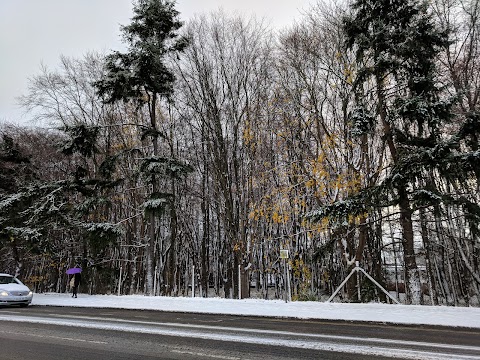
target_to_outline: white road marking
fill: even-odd
[[[476,351],[480,352],[480,347],[474,346],[461,345],[438,343],[433,343],[393,339],[371,338],[365,338],[350,336],[315,334],[302,333],[273,330],[266,330],[247,328],[240,328],[220,326],[189,324],[158,322],[120,319],[86,316],[80,316],[62,315],[54,314],[53,316],[61,318],[82,319],[88,320],[107,321],[119,323],[124,323],[157,326],[210,330],[223,332],[228,331],[234,332],[253,333],[265,335],[296,336],[300,336],[308,338],[346,341],[369,342],[387,345],[390,344],[406,347],[415,346],[420,346],[456,350]]]
[[[480,351],[479,347],[411,342],[382,339],[365,339],[346,336],[335,336],[308,334],[302,334],[278,331],[268,331],[252,329],[242,329],[208,326],[179,324],[140,322],[108,319],[103,323],[90,321],[101,319],[97,318],[90,318],[86,321],[73,318],[67,320],[38,317],[0,315],[0,321],[12,321],[89,328],[118,331],[193,338],[231,342],[236,342],[265,345],[328,351],[407,359],[426,360],[449,360],[453,358],[461,360],[478,360],[480,356],[454,354],[417,350],[409,350],[407,344],[426,346],[432,348],[442,348]],[[365,340],[373,342],[394,345],[395,347],[387,347],[376,345],[349,344],[327,341],[328,340],[344,340],[361,342]],[[270,337],[264,335],[276,335],[303,336],[308,339],[299,340]],[[237,332],[252,332],[261,335],[225,334],[226,329]],[[168,329],[165,326],[176,327],[188,327],[188,330]],[[218,330],[218,332],[205,333],[204,331],[196,331],[196,329]]]
[[[27,337],[46,338],[60,340],[71,341],[88,343],[101,344],[108,344],[108,342],[101,341],[91,340],[76,338],[62,337],[47,335],[42,335],[30,333],[22,332],[16,332],[0,330],[0,333],[7,334],[20,335],[29,336]]]
[[[202,357],[208,357],[217,359],[230,360],[241,360],[241,358],[235,357],[226,356],[210,354],[198,352],[186,351],[181,350],[177,350],[173,349],[175,350],[171,350],[171,352],[177,353],[190,355]]]

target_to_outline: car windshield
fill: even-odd
[[[9,284],[13,283],[16,284],[17,282],[14,277],[8,276],[0,276],[0,284]]]

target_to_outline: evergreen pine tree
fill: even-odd
[[[314,219],[329,216],[340,218],[381,207],[397,206],[399,210],[405,266],[407,301],[416,304],[422,303],[420,276],[416,261],[412,215],[420,207],[424,207],[463,202],[467,214],[474,213],[478,228],[478,206],[465,199],[454,198],[440,189],[430,178],[433,174],[450,182],[460,183],[466,179],[478,179],[479,170],[478,137],[479,127],[472,127],[472,122],[478,124],[478,114],[471,114],[464,118],[455,120],[464,123],[457,134],[448,137],[443,131],[445,124],[452,121],[452,101],[445,97],[436,79],[436,66],[442,47],[447,45],[447,34],[437,28],[429,12],[427,2],[416,0],[355,0],[352,5],[352,15],[344,20],[344,28],[347,38],[347,47],[356,51],[358,63],[363,65],[358,72],[353,85],[357,100],[357,105],[352,113],[351,122],[357,135],[373,132],[380,132],[389,150],[390,167],[379,185],[362,191],[346,201],[329,205],[309,215]],[[365,94],[366,84],[373,84],[374,94]],[[368,108],[364,105],[373,98],[375,103]]]
[[[52,143],[62,138],[63,144],[59,158],[80,155],[83,164],[78,163],[69,175],[62,179],[51,179],[48,174],[41,174],[43,164],[33,163],[31,156],[23,152],[13,138],[6,135],[1,143],[0,160],[0,168],[12,170],[1,172],[8,180],[3,183],[8,186],[0,192],[0,243],[8,244],[15,259],[18,275],[20,275],[23,256],[53,254],[55,234],[65,237],[69,233],[75,241],[77,254],[81,256],[85,267],[86,257],[96,257],[110,244],[115,242],[121,231],[117,225],[100,220],[94,215],[98,208],[106,206],[108,202],[108,192],[119,183],[112,175],[112,171],[104,171],[100,177],[93,177],[87,161],[95,153],[98,131],[77,126],[65,129],[67,137],[58,136],[46,137],[47,146],[55,147],[59,143]],[[106,168],[103,162],[99,168]]]
[[[37,177],[36,170],[31,161],[30,156],[24,153],[16,139],[5,130],[2,134],[0,141],[0,250],[7,249],[13,255],[13,259],[15,263],[15,276],[22,276],[22,257],[19,250],[22,246],[22,239],[18,236],[14,230],[22,227],[26,218],[22,211],[29,203],[28,199],[24,198],[19,193],[20,189],[34,181]]]
[[[187,40],[176,33],[183,24],[178,20],[178,12],[174,7],[174,2],[167,0],[137,0],[134,5],[134,17],[129,25],[122,27],[122,31],[129,50],[125,53],[116,52],[106,57],[106,74],[104,78],[94,84],[106,103],[112,103],[119,100],[135,102],[139,108],[144,105],[148,110],[149,124],[142,127],[143,138],[149,137],[152,142],[152,152],[146,156],[141,169],[145,175],[152,190],[144,205],[149,217],[149,238],[147,244],[147,295],[153,295],[153,282],[155,265],[154,250],[156,235],[156,216],[164,213],[166,208],[170,208],[171,232],[171,244],[175,242],[176,226],[176,216],[174,204],[175,199],[173,179],[170,193],[159,191],[158,176],[164,174],[173,178],[190,171],[190,167],[175,159],[160,156],[158,138],[165,136],[159,131],[157,115],[157,107],[161,98],[169,100],[173,94],[174,74],[166,67],[166,56],[181,52],[187,45]],[[170,246],[172,253],[174,246]]]

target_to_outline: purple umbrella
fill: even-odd
[[[72,274],[81,273],[83,269],[76,267],[72,268],[68,269],[67,268],[66,273],[70,275]]]

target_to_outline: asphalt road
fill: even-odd
[[[175,313],[151,311],[83,308],[47,307],[31,306],[27,308],[0,308],[0,359],[62,360],[67,359],[142,359],[219,360],[256,359],[378,359],[396,358],[411,359],[480,359],[480,329],[412,326],[328,321]]]

